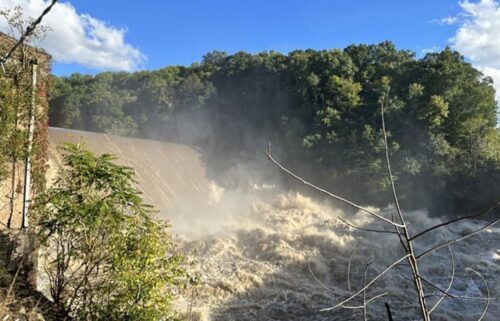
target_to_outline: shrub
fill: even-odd
[[[182,267],[183,255],[174,252],[168,224],[154,217],[154,209],[144,203],[133,179],[133,169],[115,164],[116,157],[108,154],[96,156],[79,145],[66,145],[62,148],[64,155],[64,165],[54,185],[38,198],[36,209],[39,216],[39,232],[44,246],[48,253],[45,265],[50,283],[50,292],[60,316],[68,316],[76,320],[169,320],[175,318],[170,303],[179,289],[195,281]]]

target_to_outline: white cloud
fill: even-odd
[[[439,23],[445,25],[452,25],[457,23],[458,21],[458,17],[456,16],[448,16],[450,17],[446,17],[439,20]]]
[[[495,89],[496,95],[495,95],[497,106],[497,119],[498,121],[497,126],[500,127],[500,68],[486,67],[479,67],[484,74],[492,78],[493,80],[493,86]]]
[[[458,30],[455,36],[452,40],[453,46],[476,63],[496,68],[500,68],[500,37],[498,37],[500,30],[500,4],[492,0],[482,0],[476,4],[467,1],[460,3],[466,18]]]
[[[486,74],[494,79],[497,93],[497,100],[500,101],[500,3],[495,0],[481,0],[477,2],[471,2],[467,0],[459,3],[462,10],[461,14],[464,18],[454,37],[450,41],[453,48],[459,51],[464,55],[469,58],[472,63]]]
[[[78,13],[70,3],[57,3],[41,23],[51,29],[46,35],[40,46],[53,56],[55,61],[63,63],[77,63],[87,67],[103,70],[120,70],[129,71],[140,67],[146,57],[136,48],[124,41],[126,29],[116,28],[87,14]],[[21,5],[25,16],[38,17],[45,7],[49,4],[49,0],[1,0],[0,10],[10,9]],[[0,23],[0,31],[7,31],[7,26],[3,19]]]
[[[483,73],[489,76],[493,79],[496,89],[496,94],[497,102],[499,102],[500,104],[500,68],[486,67],[481,68],[481,69]]]

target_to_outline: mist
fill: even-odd
[[[312,182],[364,205],[386,206],[392,199],[388,191],[381,130],[379,98],[385,94],[388,98],[386,113],[391,155],[401,201],[405,209],[414,210],[424,207],[433,215],[444,216],[467,215],[488,207],[500,197],[496,182],[500,177],[498,153],[492,145],[498,135],[494,89],[489,79],[471,65],[457,52],[447,49],[418,58],[410,51],[397,49],[390,41],[372,45],[352,45],[342,49],[314,50],[296,50],[284,55],[275,51],[252,54],[241,52],[231,55],[217,51],[206,54],[201,62],[188,67],[170,66],[157,70],[132,73],[102,73],[94,76],[74,75],[64,78],[54,78],[54,91],[50,104],[50,126],[182,143],[199,149],[209,177],[222,185],[241,183],[224,174],[239,166],[258,169],[256,174],[274,182],[278,176],[261,154],[271,142],[274,155],[291,169]],[[291,183],[287,177],[281,176],[288,187]]]
[[[335,304],[336,299],[348,296],[347,271],[350,265],[350,286],[355,290],[362,286],[364,266],[369,262],[368,278],[373,277],[403,254],[395,235],[371,233],[350,228],[340,221],[339,217],[363,228],[383,229],[383,224],[364,213],[351,210],[345,211],[334,202],[286,181],[276,167],[271,165],[264,155],[244,162],[227,162],[225,154],[208,153],[194,144],[205,138],[210,126],[195,124],[187,117],[179,123],[174,143],[122,137],[110,135],[50,128],[51,162],[57,168],[58,156],[55,146],[62,141],[85,142],[90,149],[98,153],[116,153],[120,163],[135,168],[137,180],[146,200],[159,209],[159,217],[170,221],[178,249],[186,253],[190,271],[201,276],[200,286],[182,293],[175,302],[176,311],[193,320],[205,321],[222,320],[358,320],[361,312],[339,308],[331,312],[319,311]],[[459,296],[482,296],[485,290],[479,281],[464,269],[471,268],[480,271],[486,278],[492,293],[497,293],[500,289],[495,277],[500,271],[497,245],[500,240],[500,229],[492,228],[486,232],[453,247],[456,273],[453,291]],[[373,301],[368,308],[369,316],[376,319],[385,313],[384,302],[390,302],[394,317],[399,320],[406,320],[418,313],[412,282],[404,277],[409,269],[402,265],[380,280],[367,292],[368,298],[386,292],[381,299]],[[444,288],[448,284],[451,273],[451,260],[446,248],[437,252],[423,262],[421,270]],[[434,320],[443,320],[471,318],[481,313],[482,305],[466,301],[446,300],[434,314]],[[443,218],[431,217],[425,209],[406,213],[412,233],[442,222]],[[465,223],[443,232],[449,238],[453,238],[481,227],[481,221]],[[444,236],[439,232],[420,241],[418,250],[440,243]],[[497,301],[492,301],[488,314],[490,318],[500,313],[500,306]],[[369,208],[387,217],[396,210],[389,206],[385,208]],[[214,170],[209,167],[216,157],[225,166],[219,166]]]
[[[499,161],[487,147],[496,134],[494,93],[490,83],[458,54],[448,49],[418,59],[410,52],[396,49],[393,44],[387,42],[376,45],[358,45],[339,50],[298,50],[288,54],[270,53],[227,55],[218,51],[207,55],[202,63],[187,67],[171,66],[156,71],[127,74],[106,73],[86,78],[78,75],[58,79],[64,86],[51,102],[51,125],[101,133],[50,129],[53,144],[69,139],[86,140],[91,151],[117,153],[120,163],[135,168],[138,184],[146,201],[157,207],[159,217],[170,221],[179,250],[186,253],[191,271],[201,275],[201,285],[180,295],[175,308],[190,320],[356,320],[363,316],[359,310],[337,308],[330,312],[320,311],[349,296],[348,273],[352,292],[362,287],[365,266],[368,280],[403,255],[397,236],[353,229],[342,222],[340,218],[362,228],[383,229],[384,225],[368,216],[305,187],[281,171],[265,157],[264,151],[271,144],[273,156],[296,174],[317,185],[375,211],[388,219],[395,214],[389,185],[381,125],[380,97],[387,97],[386,119],[390,153],[399,197],[412,234],[454,217],[484,209],[498,198]],[[487,291],[481,282],[465,269],[472,268],[484,275],[492,293],[499,291],[495,276],[499,271],[497,245],[500,231],[494,227],[453,247],[456,271],[452,292],[462,296],[481,297]],[[402,264],[375,283],[367,293],[368,297],[385,294],[368,306],[370,318],[379,319],[385,312],[384,303],[390,303],[396,320],[409,320],[419,312],[407,265]],[[452,260],[447,249],[443,248],[422,261],[421,270],[444,289],[450,280]],[[432,315],[435,320],[463,319],[480,315],[483,305],[468,301],[446,300]],[[483,221],[477,220],[436,231],[417,243],[417,252],[482,227]],[[492,300],[488,317],[500,314],[498,301]],[[440,298],[435,290],[426,286],[432,305]],[[476,132],[468,124],[476,121],[485,125]],[[446,73],[442,68],[452,65],[458,72]],[[482,103],[468,104],[468,97],[474,97]],[[90,104],[84,96],[95,97]]]

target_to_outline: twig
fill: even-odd
[[[459,217],[439,224],[420,232],[413,236],[410,240],[413,240],[425,234],[438,228],[443,227],[456,222],[467,219],[474,219],[488,214],[498,207],[500,207],[500,201],[498,201],[498,202],[486,210],[481,212],[477,214],[466,216]]]
[[[5,310],[8,304],[9,299],[13,290],[14,290],[14,286],[17,280],[20,271],[22,267],[24,262],[25,256],[23,256],[20,261],[19,265],[7,291],[4,301],[0,307],[0,317],[4,317]]]
[[[308,269],[311,275],[316,282],[322,287],[326,290],[330,292],[334,295],[334,299],[338,301],[338,300],[336,296],[339,295],[336,291],[331,288],[319,280],[319,279],[312,270],[309,261],[307,261]],[[358,306],[354,306],[342,305],[343,308],[350,309],[363,309],[366,305],[375,300],[388,294],[388,293],[384,292],[384,293],[379,294],[367,300],[366,301],[363,305]],[[352,296],[352,292],[349,283],[349,290]],[[352,253],[350,259],[350,261],[352,257]]]
[[[339,217],[336,218],[344,224],[352,228],[357,229],[363,231],[379,233],[395,234],[399,233],[395,231],[379,230],[364,228],[360,227],[348,222],[345,220]]]
[[[347,277],[348,288],[351,295],[353,294],[351,286],[350,279],[351,265],[354,252],[353,254],[352,252],[349,258],[348,266]]]
[[[453,252],[450,244],[448,247],[450,255],[452,266],[452,270],[451,274],[450,281],[446,290],[447,294],[449,292],[451,288],[454,281],[455,271],[455,262]],[[429,315],[430,314],[439,306],[446,296],[444,293],[442,296],[434,305],[429,311]],[[445,237],[446,241],[447,241],[446,235]]]
[[[195,299],[195,292],[196,290],[193,286],[191,296],[191,301],[189,305],[188,311],[189,319],[191,321],[193,321],[193,307]]]
[[[451,298],[457,298],[456,296],[451,294],[446,290],[441,289],[438,285],[435,284],[431,281],[421,276],[419,276],[424,282],[434,288],[440,292],[444,295]]]
[[[481,297],[465,296],[446,293],[449,298],[456,299],[473,300],[482,301],[493,300],[497,301],[500,300],[500,297]],[[433,297],[440,296],[443,294],[439,294],[433,293],[431,294],[427,294],[426,297]]]
[[[283,171],[292,177],[304,184],[312,188],[333,198],[352,206],[352,207],[370,214],[385,222],[394,226],[400,227],[404,227],[404,225],[399,224],[392,221],[368,209],[354,203],[344,198],[334,194],[311,183],[305,180],[292,172],[286,168],[273,158],[271,154],[270,143],[269,146],[265,153],[269,160],[277,166]]]
[[[367,305],[373,301],[388,294],[389,293],[385,292],[380,294],[379,294],[373,297],[366,301],[366,303]]]
[[[327,308],[322,309],[319,311],[330,311],[348,302],[368,288],[377,280],[384,275],[395,266],[401,262],[409,257],[409,253],[393,263],[389,266],[381,273],[374,278],[364,287],[358,291],[348,298],[334,306]]]
[[[405,252],[406,253],[408,253],[408,248],[403,240],[403,236],[400,232],[399,228],[398,227],[394,227],[395,231],[395,233],[397,233],[399,241],[400,241],[400,245],[401,245]],[[392,220],[395,221],[394,216],[395,215],[391,215]]]
[[[373,301],[388,294],[387,292],[383,292],[385,293],[381,293],[367,300],[365,304],[367,305]],[[342,305],[342,308],[351,309],[363,309],[365,306],[366,305],[352,306]]]
[[[452,294],[442,289],[441,288],[430,281],[421,276],[419,277],[426,283],[437,290],[441,293],[450,298],[455,299],[479,300],[495,300],[499,299],[495,297],[491,297],[489,294],[489,289],[488,292],[488,296],[486,297],[478,297],[464,296]],[[437,294],[429,294],[425,296],[428,297],[432,297],[437,296],[439,295]],[[469,268],[465,270],[471,270]],[[442,295],[440,294],[439,294],[440,297]]]
[[[334,298],[334,299],[336,298],[335,296],[338,295],[333,289],[329,287],[325,284],[320,281],[319,278],[318,279],[312,270],[309,261],[307,261],[308,269],[311,275],[316,282],[322,287],[326,290],[334,294]]]
[[[26,28],[26,30],[21,36],[14,46],[9,50],[5,56],[0,59],[0,64],[3,65],[11,56],[16,49],[34,32],[36,28],[42,21],[45,15],[49,13],[49,12],[55,4],[56,4],[57,0],[52,0],[49,6],[45,8],[41,15]]]
[[[485,306],[483,311],[481,315],[477,321],[481,321],[484,317],[486,314],[487,310],[488,310],[491,298],[490,291],[487,283],[483,276],[477,271],[470,268],[465,269],[475,274],[480,277],[484,284],[486,289],[487,294],[487,298]]]
[[[387,167],[388,175],[390,179],[392,192],[397,212],[401,221],[402,227],[406,226],[405,222],[404,217],[401,210],[395,186],[395,181],[392,172],[389,154],[389,150],[386,129],[385,125],[384,108],[384,104],[382,101],[381,106],[381,119],[383,136],[386,162]]]
[[[388,320],[390,321],[393,321],[393,319],[389,304],[386,301],[385,305],[387,312],[388,316]]]
[[[494,221],[477,230],[457,239],[451,240],[436,246],[418,255],[416,258],[419,259],[434,251],[446,246],[469,238],[479,233],[500,222],[500,218],[499,218]]]
[[[339,302],[337,297],[338,293],[337,293],[331,288],[319,280],[319,279],[312,270],[310,265],[309,261],[307,261],[308,269],[311,275],[316,282],[323,288],[329,292],[330,292],[333,294],[333,298],[338,302]],[[360,309],[364,307],[362,306],[352,306],[340,305],[344,308],[349,309]]]
[[[367,310],[367,306],[368,304],[366,300],[366,289],[367,271],[368,270],[370,263],[371,265],[372,261],[369,261],[366,265],[364,271],[363,285],[365,289],[363,291],[363,313],[364,321],[368,321]]]

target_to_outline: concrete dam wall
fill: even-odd
[[[183,145],[142,139],[128,138],[98,133],[79,131],[57,128],[49,128],[49,170],[48,177],[49,181],[53,179],[57,173],[57,169],[61,166],[62,159],[58,147],[66,142],[75,143],[84,143],[88,149],[97,154],[109,153],[118,156],[118,163],[134,168],[139,189],[142,191],[145,201],[158,209],[161,217],[176,221],[176,217],[184,215],[195,210],[199,210],[209,203],[210,189],[211,184],[206,177],[206,172],[199,152],[193,148]]]

